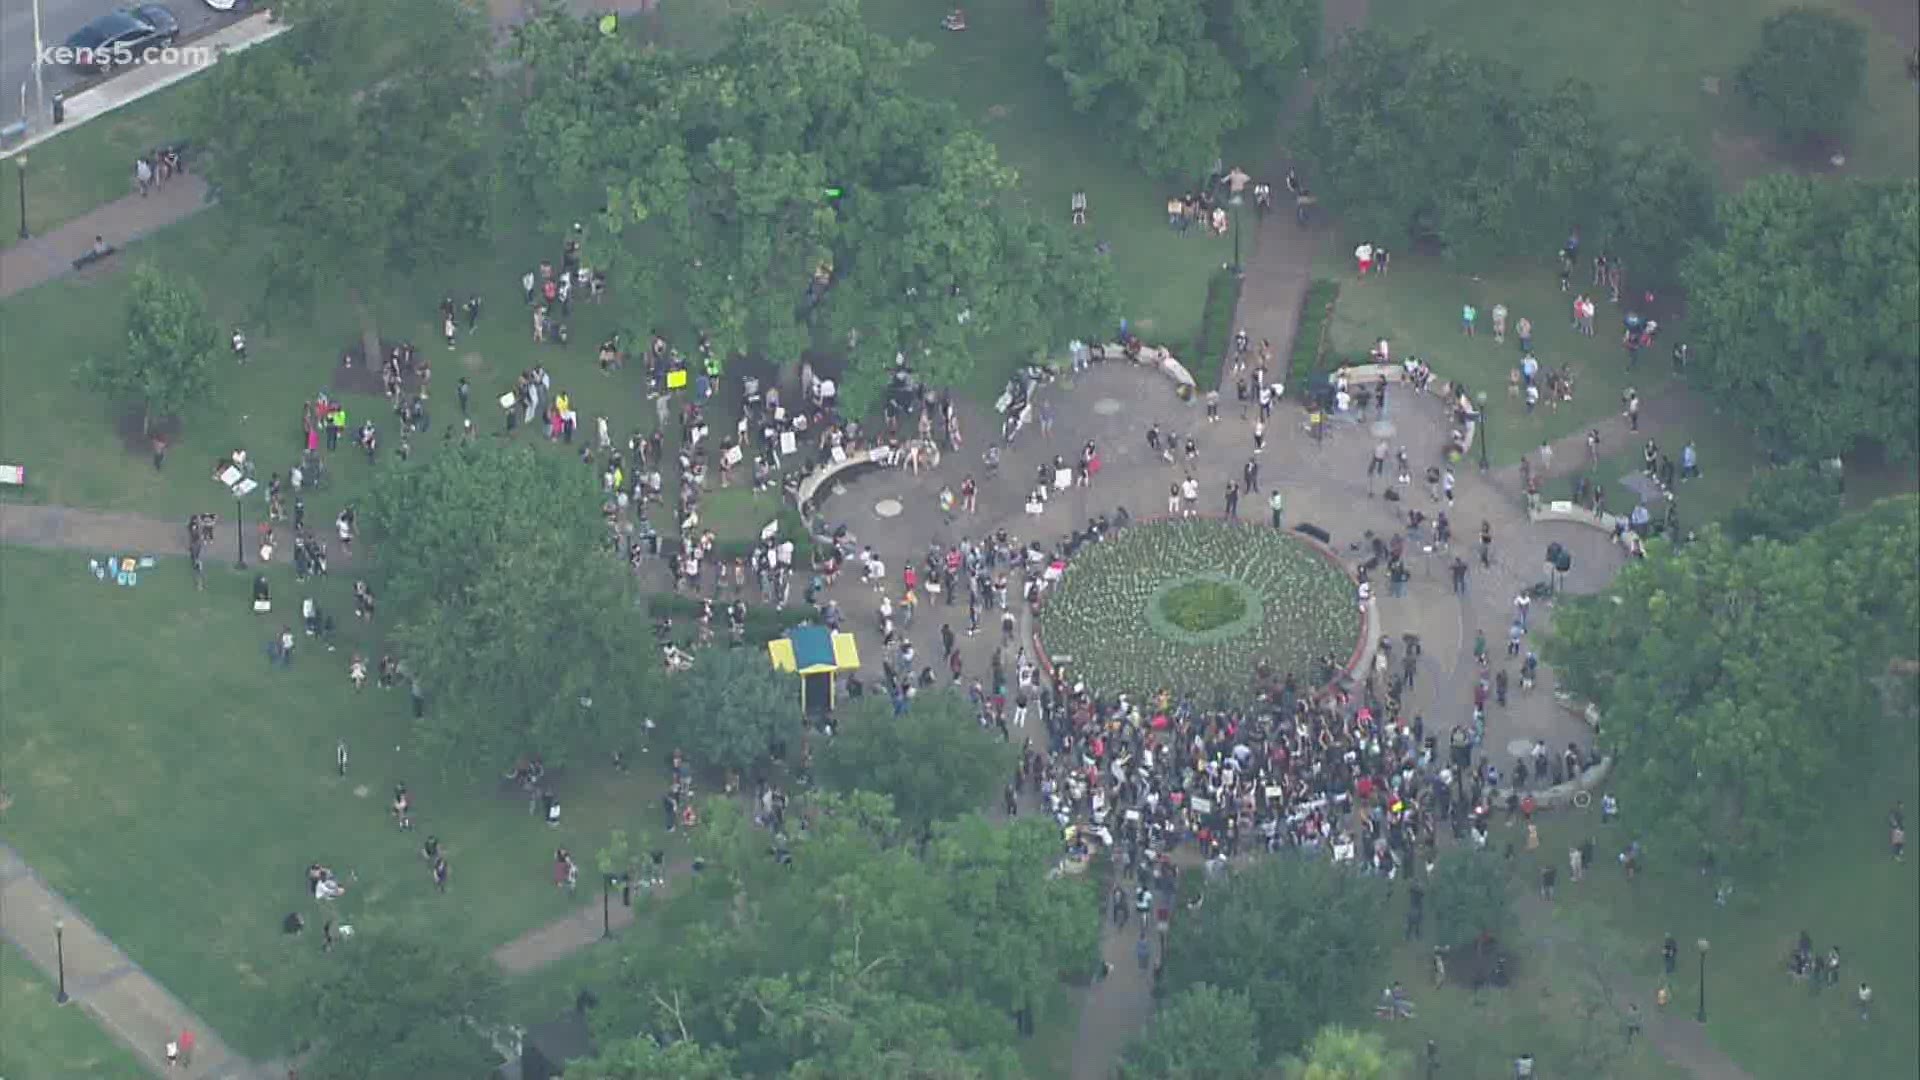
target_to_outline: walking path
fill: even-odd
[[[1691,392],[1677,384],[1655,395],[1643,397],[1637,432],[1623,415],[1615,414],[1591,425],[1599,434],[1599,455],[1604,458],[1641,447],[1647,439],[1654,439],[1676,461],[1685,442],[1686,420],[1703,414],[1698,402],[1684,399]],[[1537,447],[1527,452],[1534,475],[1541,479],[1543,501],[1564,496],[1547,490],[1546,482],[1573,475],[1589,467],[1591,463],[1584,429],[1551,442],[1551,465],[1542,469],[1542,457]],[[1500,488],[1516,498],[1524,496],[1521,466],[1517,464],[1492,471],[1491,478]]]
[[[185,521],[175,523],[141,515],[88,510],[52,505],[0,503],[0,544],[104,554],[186,556]],[[209,552],[231,551],[232,541],[221,542],[221,536],[230,523],[224,520],[217,525]]]
[[[617,895],[608,901],[603,923],[602,901],[597,897],[573,913],[530,931],[496,948],[492,954],[494,960],[508,975],[524,975],[545,967],[605,939],[609,931],[615,933],[632,924],[637,914],[652,904],[651,889],[635,889],[633,907],[624,906]],[[664,873],[668,889],[691,872],[691,861],[669,863]]]
[[[269,1073],[235,1054],[213,1030],[110,941],[43,880],[10,845],[0,842],[0,938],[16,946],[52,980],[59,980],[64,957],[65,986],[71,1000],[127,1046],[155,1073],[167,1073],[163,1048],[183,1032],[192,1032],[195,1039],[191,1061],[192,1075],[207,1080],[265,1080]],[[62,929],[56,945],[55,925]]]
[[[209,205],[207,184],[197,175],[190,173],[173,178],[147,196],[131,195],[104,205],[50,231],[0,251],[0,299],[10,298],[51,280],[74,272],[73,260],[90,249],[96,236],[117,248],[194,215]],[[108,267],[125,257],[117,252],[98,265]]]

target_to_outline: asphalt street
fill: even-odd
[[[33,78],[35,47],[33,10],[37,0],[0,0],[0,123],[9,123],[22,118],[22,86],[26,87],[26,107],[30,113],[39,107],[34,99]],[[136,0],[39,0],[42,45],[50,47],[62,44],[67,37],[98,16],[140,2]],[[161,0],[176,16],[183,39],[236,17],[215,12],[201,0]],[[57,92],[75,85],[82,78],[72,71],[49,64],[42,68],[47,101]]]

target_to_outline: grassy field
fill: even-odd
[[[1516,65],[1545,89],[1565,78],[1578,78],[1596,87],[1600,112],[1618,133],[1644,142],[1677,135],[1714,166],[1724,182],[1731,185],[1785,164],[1760,120],[1752,116],[1732,84],[1735,71],[1758,41],[1760,23],[1795,0],[1693,0],[1678,5],[1657,0],[1632,0],[1600,7],[1574,0],[1549,0],[1521,5],[1507,0],[1377,0],[1370,9],[1370,24],[1406,35],[1429,31],[1444,43]],[[1849,173],[1910,176],[1920,169],[1920,103],[1904,71],[1905,51],[1895,39],[1874,29],[1854,4],[1843,0],[1813,0],[1814,5],[1858,21],[1869,30],[1867,92],[1856,134],[1844,143]]]
[[[1621,390],[1632,384],[1650,401],[1674,383],[1666,353],[1672,342],[1686,339],[1684,322],[1658,307],[1652,316],[1662,321],[1661,341],[1643,354],[1636,370],[1628,372],[1626,352],[1619,346],[1622,308],[1600,301],[1594,338],[1581,335],[1571,327],[1570,308],[1575,293],[1560,293],[1556,269],[1544,262],[1521,261],[1488,267],[1461,267],[1436,258],[1396,257],[1390,275],[1360,281],[1352,275],[1350,260],[1338,264],[1342,285],[1331,332],[1334,351],[1343,358],[1362,356],[1381,336],[1390,340],[1395,358],[1416,355],[1428,362],[1440,378],[1458,380],[1487,397],[1489,452],[1495,465],[1511,465],[1543,442],[1583,431],[1597,419],[1618,413]],[[1545,372],[1569,363],[1575,376],[1575,400],[1556,410],[1543,404],[1530,414],[1507,391],[1509,373],[1517,367],[1520,355],[1514,329],[1523,315],[1533,320],[1535,353]],[[1494,304],[1503,302],[1510,311],[1507,342],[1495,344],[1489,327]],[[1479,308],[1478,335],[1469,339],[1461,331],[1461,307],[1468,302]]]
[[[18,243],[19,209],[15,187],[20,160],[26,159],[29,231],[37,236],[114,199],[133,194],[133,161],[142,153],[182,139],[187,84],[181,84],[146,97],[43,142],[26,153],[0,163],[6,198],[0,200],[0,248]]]
[[[1642,1010],[1652,1012],[1652,998],[1662,979],[1659,946],[1669,932],[1683,944],[1682,963],[1670,983],[1675,1009],[1689,1016],[1698,1002],[1699,972],[1693,941],[1708,938],[1708,1033],[1713,1042],[1759,1080],[1911,1075],[1920,1051],[1920,933],[1920,863],[1892,861],[1887,851],[1885,815],[1896,799],[1920,806],[1920,765],[1909,728],[1893,737],[1879,771],[1834,794],[1829,818],[1771,880],[1735,881],[1732,899],[1722,908],[1711,900],[1718,878],[1704,878],[1691,866],[1650,865],[1631,883],[1619,871],[1612,858],[1639,829],[1657,830],[1658,822],[1636,822],[1632,806],[1623,806],[1619,823],[1599,826],[1597,809],[1542,816],[1542,857],[1564,862],[1567,848],[1590,835],[1598,840],[1600,863],[1578,887],[1563,880],[1556,918],[1605,922],[1623,945],[1618,963],[1639,990]],[[1811,986],[1789,981],[1785,961],[1801,930],[1809,932],[1819,953],[1837,943],[1844,959],[1839,986],[1815,993]],[[1863,979],[1875,989],[1874,1018],[1862,1025],[1853,1006],[1853,991]],[[1517,875],[1525,882],[1538,874],[1534,860],[1523,858]]]
[[[10,703],[0,753],[10,763],[8,837],[46,878],[119,945],[242,1049],[260,1056],[277,1050],[274,993],[297,984],[306,965],[321,962],[317,933],[283,936],[279,923],[289,911],[304,911],[315,931],[323,918],[437,936],[477,955],[588,901],[556,892],[547,876],[554,847],[569,846],[586,865],[611,828],[642,826],[656,813],[660,779],[648,769],[620,775],[585,762],[551,778],[565,809],[564,827],[550,831],[530,818],[525,797],[496,777],[445,776],[435,762],[394,750],[409,720],[405,690],[353,692],[345,675],[353,651],[378,656],[377,631],[346,617],[349,577],[338,575],[313,593],[346,624],[336,653],[302,636],[291,670],[270,669],[263,650],[269,635],[296,619],[301,591],[279,571],[272,617],[251,615],[246,577],[213,568],[206,593],[194,592],[182,562],[165,562],[130,589],[94,582],[84,555],[8,549],[0,571],[0,696]],[[312,861],[330,865],[351,887],[344,900],[322,907],[306,894],[302,872]],[[453,870],[451,892],[436,896],[417,848],[428,833],[443,839]],[[405,782],[416,799],[418,832],[398,834],[386,809],[393,785]],[[353,763],[344,780],[333,769],[334,744],[346,739]]]
[[[13,944],[0,945],[0,1051],[0,1076],[25,1080],[131,1080],[148,1074],[131,1052],[112,1039],[78,1004],[61,1007],[54,1003],[55,987]]]

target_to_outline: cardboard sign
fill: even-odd
[[[797,439],[793,431],[783,431],[780,436],[779,447],[781,455],[794,455],[797,451]]]
[[[665,385],[669,390],[682,389],[688,385],[688,372],[684,369],[667,371]]]
[[[1212,812],[1213,808],[1213,802],[1209,799],[1198,797],[1193,797],[1190,801],[1191,809],[1195,812],[1204,814]]]

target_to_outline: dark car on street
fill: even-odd
[[[76,70],[92,73],[108,71],[117,66],[139,62],[147,50],[171,46],[179,34],[179,23],[171,10],[159,4],[143,4],[108,13],[93,20],[66,39],[66,53],[61,59]]]

